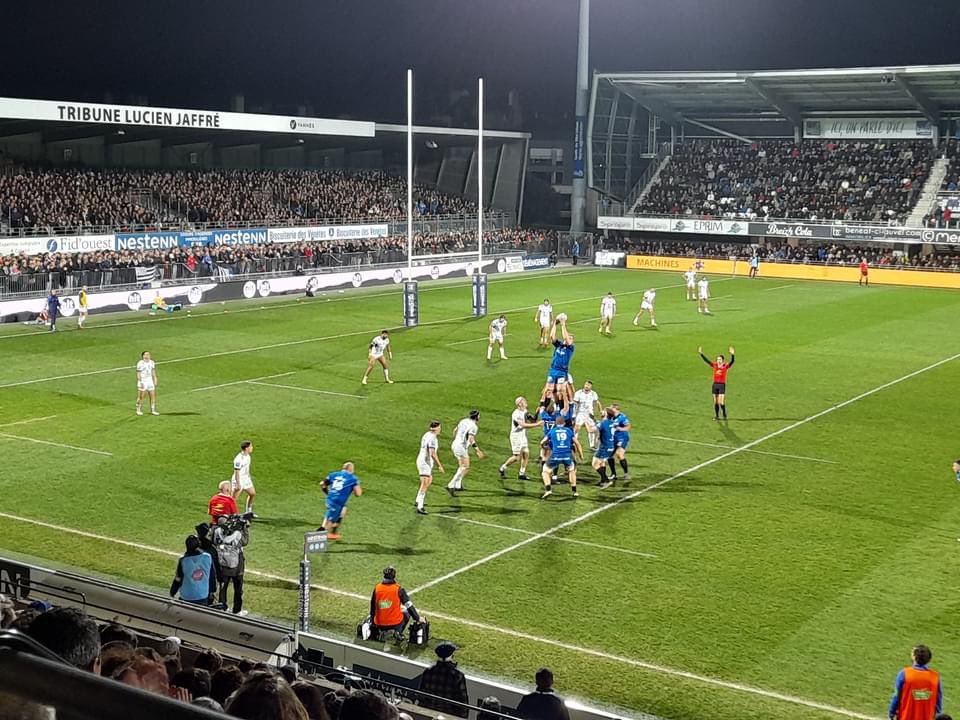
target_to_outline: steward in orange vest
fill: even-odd
[[[927,667],[932,658],[932,651],[926,645],[917,645],[912,652],[913,665],[902,669],[898,674],[895,683],[895,690],[889,706],[888,714],[891,720],[933,720],[942,710],[942,688],[938,672]]]
[[[371,596],[370,609],[370,616],[373,627],[380,631],[396,631],[402,635],[411,617],[418,622],[421,618],[404,588],[399,585],[396,580],[396,568],[389,566],[383,570],[383,579],[375,587]]]

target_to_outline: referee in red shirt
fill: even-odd
[[[725,394],[727,373],[729,369],[735,363],[735,351],[733,347],[729,347],[730,359],[728,364],[724,355],[718,355],[715,361],[712,361],[703,354],[702,347],[698,347],[698,352],[703,361],[711,367],[713,371],[713,376],[712,393],[714,402],[715,420],[719,421],[721,410],[723,415],[723,419],[727,420],[727,413],[725,403]]]
[[[868,271],[868,264],[865,257],[862,257],[859,266],[860,276],[858,285],[864,285],[869,286]]]

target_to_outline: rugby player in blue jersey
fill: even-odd
[[[565,417],[561,415],[557,418],[556,423],[543,439],[541,445],[549,454],[542,471],[542,478],[545,489],[540,499],[545,499],[552,494],[552,481],[554,474],[562,464],[566,469],[573,498],[578,497],[576,470],[576,458],[582,458],[582,449],[572,429],[567,423]]]
[[[629,417],[622,413],[618,404],[612,404],[611,408],[617,413],[614,419],[614,456],[608,459],[608,465],[611,472],[610,477],[611,481],[616,481],[617,477],[616,472],[615,460],[619,460],[623,473],[622,479],[628,483],[630,479],[626,451],[629,445],[631,425]]]
[[[337,531],[341,525],[346,512],[346,505],[350,497],[363,495],[359,480],[354,474],[354,466],[352,462],[345,462],[341,470],[330,473],[322,482],[321,487],[326,496],[326,505],[327,509],[321,529],[327,531],[328,540],[338,540],[342,537]]]
[[[613,483],[607,476],[607,461],[615,454],[615,439],[614,441],[616,411],[609,407],[604,409],[604,416],[597,424],[597,430],[598,444],[592,462],[592,466],[598,473],[601,480],[597,487],[602,488],[610,487]]]
[[[544,389],[542,396],[544,401],[548,398],[553,398],[557,401],[571,402],[573,395],[573,390],[568,380],[570,362],[575,351],[574,338],[568,331],[566,327],[566,315],[561,312],[551,329],[550,337],[554,350]],[[558,327],[562,338],[557,338]]]

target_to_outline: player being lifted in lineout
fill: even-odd
[[[549,346],[549,335],[553,322],[553,309],[548,299],[545,298],[543,302],[537,308],[534,319],[539,328],[539,347],[545,347]]]
[[[499,349],[500,359],[505,360],[509,358],[505,355],[504,344],[504,340],[505,330],[507,323],[505,316],[501,314],[498,318],[492,320],[489,326],[489,342],[487,352],[487,360],[491,360],[492,356],[492,352],[495,344],[499,344]]]
[[[635,317],[633,323],[635,326],[639,326],[639,321],[644,312],[649,312],[650,316],[650,327],[657,327],[655,315],[655,310],[656,288],[651,288],[644,291],[641,304],[640,310]]]
[[[372,339],[369,345],[368,354],[368,364],[361,381],[363,385],[367,384],[369,376],[373,370],[375,364],[379,363],[382,367],[386,383],[392,384],[394,382],[390,379],[388,361],[392,361],[392,350],[390,346],[389,331],[385,329]]]
[[[602,299],[600,309],[600,316],[601,320],[599,330],[600,333],[610,335],[612,322],[616,313],[616,300],[611,292],[607,292],[609,293]]]

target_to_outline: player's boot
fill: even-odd
[[[426,510],[425,508],[416,507],[416,513],[420,515],[427,515],[429,514]]]
[[[526,481],[530,478],[524,473],[522,473],[518,475],[518,480],[521,481]]]
[[[136,409],[136,415],[140,416],[144,415],[143,414],[142,408],[138,407]]]
[[[506,468],[502,465],[499,469],[499,473],[501,480],[505,480],[506,478]]]
[[[368,385],[367,376],[364,376],[362,379],[361,384],[363,385]]]
[[[552,495],[552,489],[548,488],[542,493],[541,500],[543,500],[547,498],[551,495]]]

